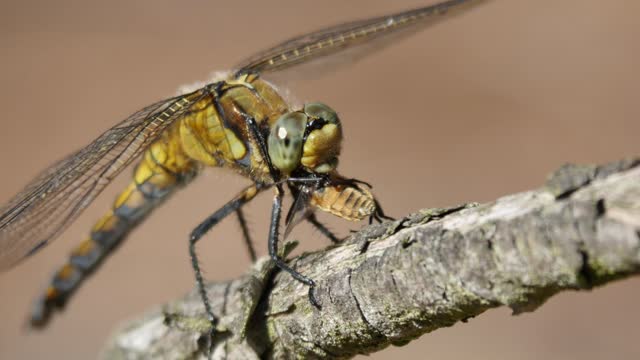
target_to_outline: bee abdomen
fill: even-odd
[[[354,221],[361,220],[373,214],[376,208],[375,201],[372,194],[368,190],[356,185],[336,185],[334,186],[328,186],[315,192],[312,197],[311,202],[317,208],[347,220]]]

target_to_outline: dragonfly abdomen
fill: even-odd
[[[271,86],[253,76],[244,76],[239,79],[223,82],[219,93],[212,93],[195,102],[183,116],[165,130],[160,136],[144,153],[133,174],[133,180],[117,197],[110,211],[95,224],[88,238],[73,250],[67,262],[54,275],[47,289],[36,302],[31,314],[31,323],[35,326],[45,326],[53,310],[63,307],[71,295],[82,283],[122,241],[135,226],[174,191],[193,177],[202,166],[227,166],[252,175],[252,180],[260,180],[268,174],[261,157],[256,155],[252,150],[246,129],[245,116],[250,116],[260,122],[276,118],[287,109],[286,103]]]
[[[135,169],[133,179],[117,197],[111,209],[93,227],[88,237],[71,252],[67,262],[56,272],[47,288],[34,305],[31,316],[31,324],[35,326],[44,326],[55,309],[63,307],[71,295],[83,282],[122,241],[131,230],[156,207],[178,188],[196,174],[197,166],[185,157],[181,151],[171,139],[172,130],[168,130],[167,134],[150,146]]]

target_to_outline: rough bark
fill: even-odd
[[[534,310],[552,295],[564,290],[587,290],[611,281],[636,274],[640,271],[640,160],[636,159],[599,166],[566,165],[552,174],[543,188],[504,197],[488,204],[469,204],[446,209],[426,209],[396,221],[366,227],[339,245],[313,253],[304,254],[290,261],[294,268],[316,280],[318,285],[316,295],[323,307],[319,310],[309,304],[306,288],[281,271],[273,274],[271,262],[265,259],[258,262],[246,276],[225,283],[208,285],[209,293],[220,320],[214,339],[213,358],[247,359],[270,358],[346,358],[379,350],[391,344],[404,344],[425,333],[466,320],[494,307],[507,305],[516,313]],[[198,296],[194,292],[129,324],[115,334],[105,349],[104,357],[109,359],[174,358],[205,358],[210,329]]]

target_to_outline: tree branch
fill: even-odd
[[[507,305],[517,313],[534,310],[555,293],[565,290],[583,290],[638,273],[640,269],[640,159],[623,161],[598,167],[566,165],[551,175],[544,188],[505,197],[483,205],[472,204],[446,209],[426,209],[396,221],[366,227],[338,246],[300,256],[290,261],[294,268],[317,281],[316,295],[323,307],[320,311],[309,304],[306,287],[280,271],[271,277],[272,263],[263,258],[244,277],[220,284],[212,284],[208,287],[215,313],[221,318],[214,341],[214,358],[250,359],[267,358],[348,358],[357,354],[374,352],[392,344],[404,344],[422,334],[466,320],[494,307]],[[112,359],[136,359],[152,357],[181,358],[202,358],[208,346],[209,326],[199,298],[195,292],[125,326],[109,342],[103,356]]]

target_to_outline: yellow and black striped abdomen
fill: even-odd
[[[36,302],[32,312],[31,323],[36,326],[45,325],[52,311],[63,306],[69,297],[96,268],[139,222],[181,185],[185,183],[197,173],[198,164],[185,155],[177,139],[177,128],[170,128],[146,150],[141,160],[134,170],[133,179],[117,197],[112,207],[94,226],[88,238],[73,250],[67,262],[54,275],[50,284],[43,295]]]
[[[251,75],[244,75],[239,78],[221,83],[217,90],[210,93],[197,102],[179,119],[165,130],[157,140],[150,145],[135,168],[132,181],[117,197],[111,209],[94,226],[88,238],[73,250],[67,263],[58,270],[44,293],[34,306],[32,314],[32,325],[45,325],[52,310],[63,306],[69,297],[138,223],[173,192],[195,175],[202,166],[224,166],[233,168],[259,182],[266,179],[268,171],[258,151],[254,149],[246,128],[246,116],[252,117],[259,123],[266,121],[271,123],[288,110],[286,103],[269,84]]]
[[[161,135],[144,153],[134,172],[132,181],[117,197],[111,209],[94,226],[88,238],[73,250],[67,263],[57,271],[42,297],[36,302],[32,315],[32,325],[45,325],[52,310],[63,306],[69,297],[139,222],[172,193],[191,178],[204,166],[223,166],[233,168],[259,182],[267,179],[268,170],[258,151],[254,149],[246,128],[246,116],[254,118],[258,123],[275,121],[280,115],[288,110],[286,103],[270,85],[252,75],[244,75],[240,78],[220,83],[220,87],[192,105],[188,111],[165,130]]]

